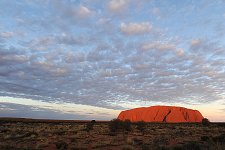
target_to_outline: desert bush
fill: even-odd
[[[160,145],[166,145],[167,144],[169,140],[168,137],[164,136],[160,136],[156,138],[153,140],[153,142],[154,144],[159,146]]]
[[[131,124],[130,120],[128,120],[122,121],[118,119],[115,119],[111,120],[109,124],[109,128],[110,132],[126,131],[131,131],[132,127],[131,129]]]
[[[110,121],[109,124],[109,128],[110,132],[117,132],[121,129],[122,123],[122,121],[118,119],[114,119]]]
[[[128,145],[132,145],[133,143],[133,138],[129,137],[126,138],[126,142]]]
[[[56,144],[56,148],[60,150],[67,150],[68,146],[68,144],[66,142],[62,141],[58,141]]]
[[[217,143],[221,145],[225,145],[225,134],[221,134],[221,135],[214,137],[213,136],[213,140],[216,144]]]
[[[202,149],[200,144],[197,142],[194,141],[187,143],[183,145],[182,150],[201,150]]]
[[[15,147],[8,145],[3,145],[5,146],[0,146],[0,149],[3,150],[11,150],[15,149]]]
[[[72,138],[69,140],[73,143],[77,143],[77,139],[76,138]]]
[[[58,131],[53,132],[55,133],[55,134],[60,136],[65,135],[65,131],[58,130]]]
[[[140,121],[136,123],[137,127],[137,128],[140,132],[144,133],[146,126],[146,122],[142,121]]]
[[[201,140],[204,141],[208,141],[210,138],[207,136],[201,136]]]
[[[122,127],[124,131],[131,131],[131,121],[129,120],[124,120],[126,121],[122,122]]]
[[[206,148],[203,148],[203,145],[202,145],[195,141],[191,141],[183,145],[175,145],[171,147],[166,146],[158,147],[157,146],[156,150],[207,150],[205,149],[210,150]]]
[[[122,150],[134,150],[134,148],[133,147],[129,145],[126,145],[122,147]]]
[[[134,138],[133,139],[133,145],[139,145],[139,146],[143,145],[143,140],[142,139]]]
[[[144,143],[141,147],[142,150],[152,150],[154,148],[152,146],[145,144]]]
[[[202,125],[205,126],[209,126],[210,125],[210,121],[206,118],[203,118],[202,121]]]
[[[0,133],[6,133],[11,131],[8,129],[0,129]]]
[[[225,128],[223,127],[225,127],[225,123],[217,123],[216,126],[221,127]]]
[[[88,133],[91,129],[92,131],[95,123],[95,120],[91,120],[93,121],[87,123],[86,126],[86,130]]]

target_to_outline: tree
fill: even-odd
[[[92,131],[95,123],[95,120],[91,120],[93,121],[87,123],[86,126],[86,130],[88,133],[91,129]]]
[[[206,118],[203,118],[202,121],[202,125],[205,126],[209,126],[210,125],[210,121]]]

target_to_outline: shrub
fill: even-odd
[[[216,143],[223,145],[225,145],[225,134],[221,134],[221,135],[214,137],[213,136],[213,141]]]
[[[122,122],[122,127],[124,131],[131,131],[131,121],[129,120],[124,120],[126,121]]]
[[[202,121],[202,125],[205,126],[209,126],[210,125],[210,121],[206,118],[203,118]]]
[[[142,139],[134,138],[133,139],[133,145],[137,145],[142,146],[143,144],[143,140]]]
[[[126,145],[122,147],[122,150],[133,150],[134,148],[132,146]]]
[[[146,129],[146,122],[142,121],[140,121],[136,123],[137,127],[137,128],[140,132],[144,133],[145,127]]]
[[[198,142],[192,141],[190,142],[186,143],[188,144],[183,145],[182,149],[185,150],[201,150],[201,146]]]
[[[71,141],[73,143],[77,143],[77,139],[75,138],[71,138],[70,142]]]
[[[130,120],[128,120],[122,121],[118,119],[115,119],[111,120],[109,124],[109,128],[110,132],[117,132],[122,130],[123,131],[131,131],[131,124]]]
[[[60,150],[67,150],[68,146],[68,144],[67,143],[63,141],[60,141],[56,143],[56,148]]]
[[[145,144],[144,143],[141,147],[142,150],[152,150],[153,148],[149,145]]]
[[[209,139],[209,137],[207,136],[201,136],[201,140],[204,141],[208,141]]]
[[[115,119],[111,120],[109,124],[109,128],[110,132],[117,132],[120,128],[121,130],[122,121],[118,119]]]
[[[92,131],[95,123],[95,120],[91,120],[93,121],[87,123],[86,126],[86,130],[88,133],[91,129]]]

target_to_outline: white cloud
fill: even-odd
[[[1,32],[0,35],[0,37],[5,38],[10,38],[14,36],[16,34],[13,32]]]
[[[170,43],[154,42],[148,42],[150,43],[146,43],[141,46],[141,50],[145,51],[152,50],[167,51],[171,51],[178,56],[182,56],[184,55],[184,51],[183,49],[178,47],[175,45]]]
[[[121,23],[120,28],[120,29],[123,34],[130,35],[134,35],[145,34],[150,32],[152,28],[152,25],[148,22],[143,22],[139,23]]]
[[[195,46],[200,44],[201,42],[201,40],[199,39],[193,39],[191,42],[191,46]]]
[[[177,57],[178,56],[183,56],[184,54],[184,50],[180,48],[176,50]]]
[[[159,42],[150,42],[152,43],[147,43],[143,44],[141,49],[143,50],[147,50],[156,49],[161,51],[168,50],[175,50],[176,48],[176,46],[172,44],[166,44]]]
[[[78,16],[82,17],[86,17],[91,15],[91,10],[84,6],[80,6],[77,13],[78,13]]]
[[[108,7],[111,12],[119,12],[123,10],[128,4],[129,0],[112,0],[108,3]]]

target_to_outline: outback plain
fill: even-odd
[[[0,150],[53,150],[57,149],[64,150],[68,149],[73,150],[97,149],[104,150],[135,150],[133,149],[142,150],[216,150],[225,150],[225,123],[212,123],[208,122],[196,123],[152,123],[138,122],[132,123],[128,120],[122,121],[116,119],[109,121],[86,121],[64,120],[45,120],[29,119],[7,118],[0,118]]]

